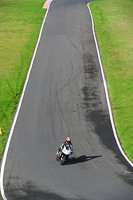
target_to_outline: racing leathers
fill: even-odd
[[[72,154],[71,152],[72,155],[73,153],[73,147],[71,141],[68,143],[65,139],[65,143],[64,141],[60,146],[58,150],[58,152],[62,152],[62,148],[63,149],[65,145],[69,145],[71,149]]]

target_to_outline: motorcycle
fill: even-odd
[[[72,147],[71,149],[70,145],[64,145],[63,149],[61,151],[57,151],[56,156],[56,160],[59,161],[59,162],[62,166],[66,161],[70,154],[71,156],[72,152]]]

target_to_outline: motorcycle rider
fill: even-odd
[[[71,139],[70,137],[67,137],[65,141],[61,144],[58,150],[58,152],[61,152],[64,147],[64,145],[69,145],[71,149],[72,154],[71,152],[72,155],[73,153],[73,148],[72,144]]]

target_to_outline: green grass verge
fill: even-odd
[[[107,76],[107,81],[111,102],[114,118],[116,129],[121,142],[123,149],[132,162],[133,160],[133,54],[132,56],[133,50],[133,37],[132,39],[133,31],[133,20],[132,22],[133,16],[133,0],[107,0],[103,1],[91,2],[90,6],[93,17],[95,25],[95,29],[98,40],[102,60],[106,76]]]
[[[3,150],[6,140],[11,124],[22,90],[25,80],[26,76],[33,53],[38,36],[39,30],[41,26],[46,10],[42,9],[43,3],[44,5],[45,0],[0,0],[0,19],[1,23],[0,30],[0,39],[1,37],[0,44],[0,126],[2,129],[4,134],[0,136],[0,157],[2,154]]]

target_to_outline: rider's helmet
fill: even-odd
[[[66,143],[70,144],[71,142],[71,138],[69,137],[66,138]]]

